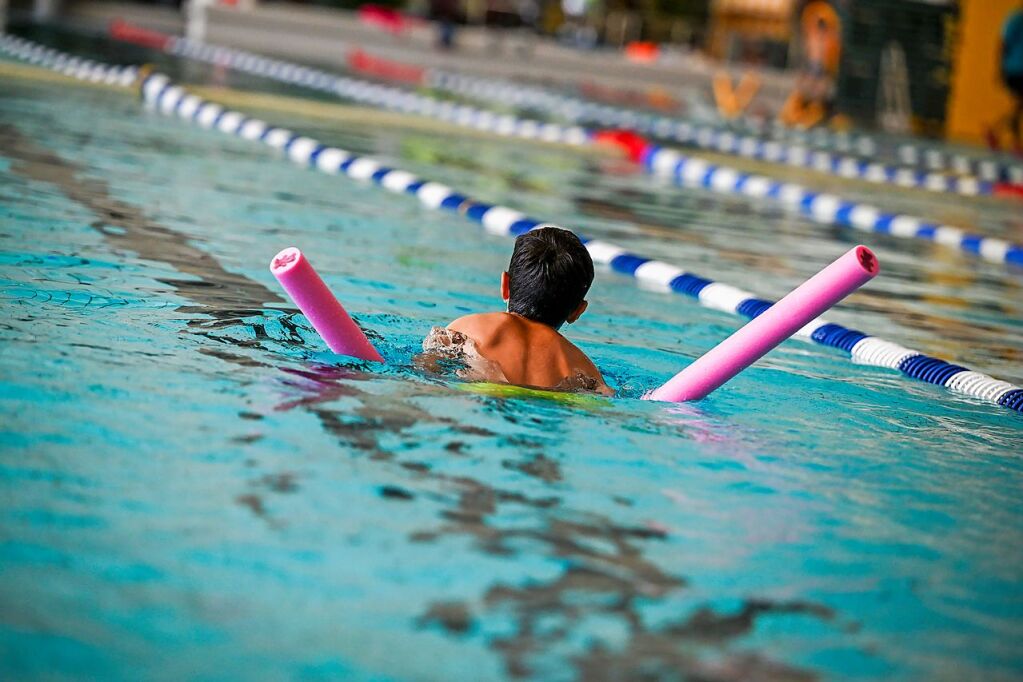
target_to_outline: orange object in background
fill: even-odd
[[[170,39],[169,35],[160,32],[147,29],[131,24],[121,19],[115,19],[108,24],[108,33],[113,39],[161,50],[165,48]]]
[[[787,99],[779,115],[779,119],[785,126],[801,129],[809,129],[823,122],[826,116],[826,110],[824,104],[816,100],[808,99],[796,89]]]
[[[831,76],[837,75],[840,64],[842,48],[842,23],[837,13],[828,1],[816,0],[805,7],[801,16],[801,24],[806,60],[813,67],[818,67]]]
[[[642,160],[645,153],[650,147],[650,143],[642,136],[631,131],[623,130],[600,130],[595,133],[593,138],[596,143],[615,147],[625,153],[631,161],[638,163]]]
[[[373,56],[360,49],[354,49],[347,54],[347,61],[349,66],[353,71],[383,79],[419,85],[423,82],[425,72],[423,68],[405,63],[388,60]]]
[[[626,44],[624,53],[627,60],[639,63],[654,63],[658,58],[660,53],[659,48],[656,43],[637,41]]]
[[[949,99],[946,132],[948,139],[977,144],[986,144],[990,126],[1013,108],[1014,100],[1002,81],[1000,73],[1000,50],[1002,26],[1009,14],[1020,7],[1019,0],[961,0],[960,11],[959,38],[953,64],[952,83]]]
[[[730,55],[731,46],[737,41],[741,43],[755,43],[766,39],[780,43],[788,43],[791,39],[793,28],[792,19],[797,0],[714,0],[709,3],[710,16],[709,33],[707,41],[707,52],[713,57],[726,60]]]
[[[647,104],[653,108],[667,111],[674,110],[679,108],[679,103],[668,91],[657,87],[653,87],[646,94]]]
[[[725,71],[719,71],[714,76],[712,85],[715,103],[720,114],[727,119],[733,119],[745,113],[761,86],[761,81],[754,73],[747,71],[740,78],[737,85],[733,86],[731,75]]]
[[[836,11],[828,0],[814,0],[804,7],[800,19],[804,56],[804,62],[796,84],[779,113],[779,120],[786,126],[808,129],[824,123],[832,112],[835,95],[836,80],[841,60],[842,46],[842,23]]]
[[[604,103],[618,104],[625,106],[634,106],[638,103],[642,105],[664,111],[679,111],[683,108],[680,101],[663,88],[657,87],[644,91],[607,87],[594,82],[585,81],[580,83],[578,87],[580,94],[590,99]]]
[[[408,19],[400,12],[391,8],[373,4],[364,4],[357,9],[357,16],[361,22],[381,29],[394,35],[398,35],[404,32],[408,26]]]

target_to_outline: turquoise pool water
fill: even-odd
[[[1017,679],[1023,672],[1023,470],[1020,416],[801,342],[790,342],[699,405],[669,406],[636,400],[734,328],[739,320],[601,270],[585,317],[568,331],[602,368],[622,397],[589,407],[493,397],[415,372],[410,362],[428,328],[469,311],[492,309],[511,242],[367,185],[301,170],[257,146],[144,113],[130,95],[9,78],[0,85],[0,672],[3,678],[473,680],[510,679]],[[655,185],[620,162],[528,145],[354,123],[343,125],[264,112],[266,118],[389,163],[770,297],[778,297],[861,237],[878,251],[885,273],[830,318],[1017,383],[1023,381],[1023,276],[929,245],[858,235],[816,225],[757,203]],[[303,248],[393,364],[386,370],[334,358],[285,300],[266,268],[272,255],[288,244]],[[1011,205],[855,188],[845,192],[1019,240],[1023,226]],[[178,66],[194,82],[213,77],[195,65]]]

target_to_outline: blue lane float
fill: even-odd
[[[650,146],[642,161],[648,172],[670,178],[681,185],[736,194],[777,203],[822,223],[901,238],[922,240],[956,249],[992,262],[1023,267],[1023,246],[1000,239],[971,233],[959,227],[942,224],[916,216],[890,213],[868,204],[849,201],[832,194],[814,192],[796,184],[777,181],[765,176],[749,174],[670,149]],[[450,124],[506,136],[579,146],[594,144],[594,132],[581,127],[545,123],[457,103],[443,101],[391,87],[379,85],[230,48],[218,47],[168,35],[166,49],[175,55],[223,65],[242,71],[396,111],[439,119]],[[52,51],[25,40],[14,38],[19,56],[30,59],[39,51]]]
[[[989,261],[1023,267],[1023,245],[996,238],[970,233],[960,228],[929,221],[916,216],[886,212],[872,205],[846,200],[834,194],[815,192],[798,184],[778,181],[762,175],[745,173],[729,167],[712,164],[702,159],[686,156],[677,151],[652,145],[647,150],[642,161],[648,170],[655,175],[668,178],[680,185],[710,188],[715,191],[776,201],[818,222],[902,238],[918,239],[939,244],[979,256]]]
[[[268,145],[296,164],[333,175],[343,174],[362,182],[372,182],[393,193],[413,195],[427,208],[444,210],[463,215],[481,224],[489,234],[516,236],[546,223],[511,208],[480,202],[445,185],[420,178],[406,171],[390,167],[370,157],[358,156],[339,148],[325,145],[314,139],[225,108],[187,92],[162,74],[150,74],[140,84],[142,100],[153,110],[168,116],[175,116],[207,128]],[[905,375],[1017,411],[1023,411],[1023,391],[1020,387],[872,336],[818,318],[797,331],[796,335],[825,346],[846,350],[858,363],[898,370]],[[749,292],[687,272],[674,265],[637,255],[606,241],[581,237],[594,261],[650,285],[689,296],[707,307],[752,318],[766,311],[774,302],[758,298]]]

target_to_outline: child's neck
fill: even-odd
[[[523,315],[512,311],[506,311],[506,314],[513,316],[530,324],[550,329],[559,334],[560,334],[560,329],[563,325],[554,326],[540,321],[534,320]]]

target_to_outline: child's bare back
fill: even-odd
[[[455,320],[446,329],[435,328],[424,342],[424,350],[438,355],[462,360],[468,371],[465,376],[476,380],[499,381],[538,388],[568,390],[582,389],[611,394],[599,371],[589,358],[558,331],[562,325],[574,323],[587,309],[586,295],[593,280],[593,263],[585,247],[572,232],[552,226],[544,226],[518,236],[508,270],[501,275],[501,293],[508,311],[469,315]]]
[[[496,312],[465,316],[451,323],[447,329],[463,334],[472,340],[479,355],[499,367],[505,381],[519,385],[570,390],[580,388],[604,392],[609,391],[599,371],[586,355],[557,331],[549,326],[512,313]]]

